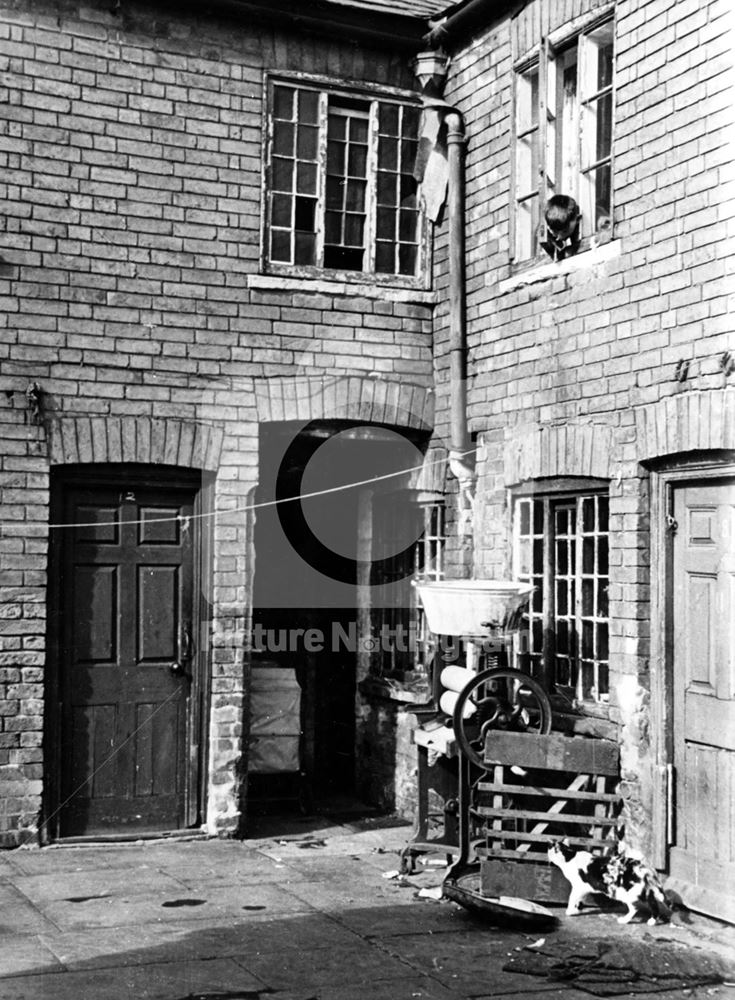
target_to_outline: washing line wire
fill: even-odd
[[[401,469],[390,473],[294,496],[233,507],[220,510],[201,512],[189,515],[176,515],[168,517],[137,519],[123,522],[127,525],[142,524],[149,525],[153,524],[179,521],[188,523],[192,520],[215,517],[222,514],[242,513],[288,503],[298,502],[363,486],[367,486],[414,472],[423,470],[427,465],[439,465],[447,462],[447,456],[419,465]],[[120,523],[116,521],[72,522],[51,523],[47,525],[37,522],[24,522],[0,521],[0,529],[20,529],[24,531],[34,527],[46,529],[115,527]],[[464,457],[476,453],[477,449],[473,448],[462,452],[452,453],[459,457]]]

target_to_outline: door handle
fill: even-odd
[[[179,644],[178,659],[169,665],[169,669],[173,675],[182,677],[186,676],[186,664],[191,660],[192,652],[192,641],[189,623],[183,623],[180,629],[179,636]]]
[[[191,629],[188,622],[182,625],[180,633],[179,650],[179,659],[183,661],[190,661],[192,654],[192,644]]]

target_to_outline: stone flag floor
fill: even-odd
[[[590,1000],[589,984],[601,978],[557,978],[551,969],[562,954],[578,962],[612,953],[616,960],[604,970],[605,995],[734,999],[733,930],[693,914],[677,915],[673,924],[651,928],[644,923],[619,928],[612,913],[593,910],[546,933],[491,925],[453,903],[418,897],[419,889],[439,885],[444,872],[430,865],[412,877],[384,877],[399,867],[398,852],[409,836],[409,827],[377,819],[351,823],[295,818],[264,822],[247,841],[175,840],[7,851],[0,853],[0,1000],[375,1000],[486,1000],[491,997]],[[661,971],[672,967],[680,978],[634,980],[620,959],[630,953],[631,962]],[[684,988],[705,970],[715,971],[720,982]]]

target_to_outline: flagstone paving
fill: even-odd
[[[590,993],[556,979],[503,968],[540,938],[532,929],[491,925],[452,902],[418,898],[419,889],[441,884],[444,870],[422,865],[415,875],[396,877],[400,852],[410,833],[409,827],[382,820],[335,822],[322,817],[309,823],[300,817],[287,821],[265,820],[249,840],[168,840],[118,844],[19,850],[0,853],[0,1000],[405,1000],[488,1000],[497,996],[521,1000],[590,1000]],[[639,943],[630,953],[645,954],[645,948],[678,948],[679,966],[704,955],[715,955],[725,977],[735,973],[731,929],[694,915],[678,916],[672,925],[650,928],[640,923],[620,929],[613,914],[592,912],[544,934],[551,947],[557,941],[619,938]],[[635,994],[639,997],[735,1000],[735,987],[719,982],[686,990]]]

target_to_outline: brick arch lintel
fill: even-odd
[[[681,393],[639,408],[635,412],[637,459],[641,462],[676,454],[697,451],[735,449],[735,386],[718,390],[704,390]]]
[[[610,427],[600,424],[569,424],[526,428],[510,433],[506,440],[504,452],[504,477],[506,486],[540,478],[570,476],[610,479],[615,474],[612,450],[612,432]]]
[[[341,420],[360,421],[421,430],[432,430],[434,415],[434,395],[430,388],[407,382],[361,376],[319,376],[285,377],[254,379],[255,401],[259,422],[282,421]]]
[[[48,452],[51,466],[78,463],[127,463],[162,464],[216,471],[219,465],[224,433],[222,427],[214,424],[167,418],[155,418],[143,416],[61,416],[48,421]]]

